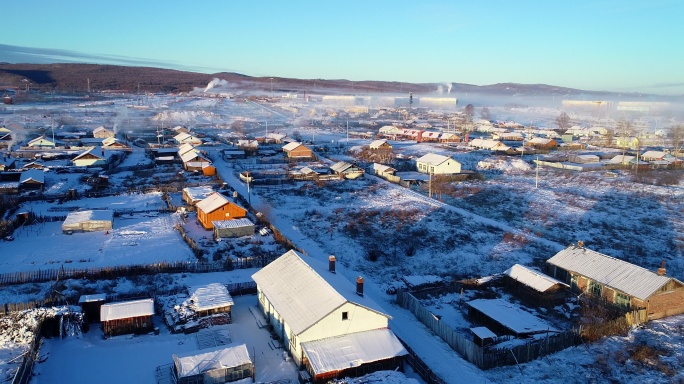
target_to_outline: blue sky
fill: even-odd
[[[482,85],[504,82],[542,83],[591,90],[664,94],[684,94],[684,21],[684,0],[670,0],[478,1],[264,1],[260,0],[240,1],[128,1],[21,0],[3,2],[0,41],[0,62],[38,62],[71,61],[155,66],[210,73],[228,71],[254,76],[419,82],[455,82]]]

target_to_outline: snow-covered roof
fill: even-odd
[[[236,228],[246,227],[255,225],[247,218],[241,218],[237,219],[225,220],[220,220],[212,221],[213,226],[217,229]]]
[[[197,186],[195,187],[187,187],[182,190],[192,201],[202,200],[211,195],[214,191],[211,186]]]
[[[89,221],[113,221],[113,210],[87,210],[85,211],[69,212],[63,224],[67,226],[84,222]]]
[[[104,294],[101,294],[81,295],[79,299],[79,304],[90,302],[102,301],[106,301],[107,295],[103,293]]]
[[[345,171],[352,167],[352,164],[348,163],[344,161],[340,161],[329,167],[335,172],[340,172],[340,173]]]
[[[188,352],[179,354],[175,354],[172,356],[179,378],[198,375],[214,370],[238,367],[245,364],[252,364],[246,345],[234,343],[228,345],[216,347],[199,351]]]
[[[196,204],[196,207],[206,213],[210,213],[231,202],[224,196],[217,192],[215,192],[210,195]]]
[[[194,146],[188,143],[184,143],[178,147],[178,155],[181,156],[190,151],[195,151],[195,153],[199,153],[199,151],[194,148]]]
[[[198,152],[194,151],[188,151],[180,156],[182,161],[185,163],[187,163],[196,159],[202,159],[206,161],[207,162],[209,162],[209,160],[203,158]]]
[[[543,320],[523,310],[517,305],[511,303],[500,299],[477,299],[466,303],[471,307],[477,310],[517,335],[539,333],[548,331],[555,332],[559,332],[558,330]]]
[[[393,168],[386,165],[381,164],[377,163],[375,163],[372,165],[372,169],[378,172],[385,173],[392,173],[396,172],[396,169]]]
[[[110,321],[120,319],[146,316],[150,316],[154,314],[154,300],[150,298],[146,299],[106,304],[102,304],[100,314],[101,321]]]
[[[189,290],[192,302],[191,307],[193,310],[198,311],[208,310],[230,306],[234,304],[233,300],[225,285],[218,283],[213,283],[207,285],[194,287]]]
[[[374,141],[369,144],[369,148],[372,149],[377,149],[381,147],[383,145],[387,143],[387,140],[383,139],[379,139]]]
[[[608,163],[613,164],[628,164],[637,158],[635,156],[625,155],[616,155],[616,156],[609,160]]]
[[[106,159],[110,157],[111,157],[111,155],[107,153],[102,153],[102,148],[97,146],[92,146],[77,156],[72,159],[72,161],[74,161],[82,158],[86,156],[86,155],[90,155],[96,158],[105,160]]]
[[[356,285],[339,274],[334,274],[328,271],[327,264],[307,256],[301,256],[295,250],[290,250],[251,276],[275,309],[285,320],[293,332],[298,335],[342,305],[348,302],[367,308],[388,317],[380,306],[367,296],[360,296],[356,294]]]
[[[35,169],[30,169],[25,171],[21,172],[20,179],[20,184],[23,183],[30,181],[35,181],[40,183],[44,183],[45,181],[45,172],[41,170]]]
[[[301,145],[302,145],[301,143],[297,142],[290,142],[282,147],[283,151],[289,152],[295,149]]]
[[[451,159],[449,157],[433,153],[431,153],[423,156],[417,159],[416,162],[421,163],[425,163],[429,164],[433,166],[437,166]]]
[[[659,159],[657,160],[664,159],[666,156],[668,154],[662,151],[647,151],[641,155],[642,158],[647,159]]]
[[[471,332],[480,338],[480,339],[493,338],[497,337],[497,335],[486,327],[472,327],[474,328],[470,328]]]
[[[642,267],[600,253],[586,248],[573,245],[559,252],[546,262],[550,264],[586,277],[641,300],[646,300],[673,278],[667,276],[663,276]]]
[[[363,364],[370,363],[408,354],[401,343],[389,329],[378,329],[369,331],[347,334],[343,336],[334,337],[301,343],[302,349],[316,375],[329,372],[340,371],[352,367],[357,367]]]
[[[558,280],[539,272],[518,264],[516,264],[504,272],[504,274],[530,287],[539,292],[545,292],[550,288],[558,284],[566,287],[570,287],[568,285]]]

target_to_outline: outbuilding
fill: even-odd
[[[226,383],[236,381],[241,379],[253,377],[254,369],[249,353],[245,344],[236,344],[236,343],[193,352],[173,355],[173,365],[174,383],[181,384],[201,384],[205,383],[218,384]]]
[[[195,205],[197,209],[197,216],[198,220],[204,228],[209,230],[213,229],[213,221],[232,219],[237,219],[246,217],[247,210],[230,201],[230,200],[218,192],[215,192]]]
[[[214,229],[214,236],[216,239],[249,236],[253,235],[255,231],[255,225],[247,218],[239,218],[241,219],[221,220],[214,221],[212,222]]]
[[[81,232],[106,231],[113,229],[113,211],[109,210],[89,210],[85,211],[70,212],[61,226],[64,233]]]
[[[105,337],[131,333],[137,334],[151,331],[154,329],[152,318],[154,314],[154,299],[146,299],[106,304],[102,305],[100,309],[100,316],[103,332]]]

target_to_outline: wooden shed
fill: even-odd
[[[213,283],[203,286],[194,287],[189,290],[190,298],[190,303],[189,307],[200,317],[223,313],[230,314],[234,302],[225,285],[218,283]]]
[[[570,289],[569,285],[556,279],[534,270],[518,264],[516,264],[504,272],[506,286],[515,295],[531,304],[543,306],[551,306],[563,303],[566,298],[566,294]]]
[[[255,225],[247,218],[239,218],[241,219],[222,220],[214,221],[212,222],[214,229],[214,237],[215,239],[240,237],[253,235],[255,231]]]
[[[252,377],[254,368],[245,344],[228,344],[230,345],[221,346],[194,352],[173,355],[173,365],[174,383],[183,384],[202,384],[206,383],[217,384],[226,383]]]
[[[206,198],[215,192],[211,186],[199,186],[195,187],[187,187],[182,190],[182,198],[188,206],[193,206],[200,201]]]
[[[100,316],[103,332],[105,337],[131,333],[139,334],[148,332],[153,330],[154,299],[146,299],[106,304],[102,305],[100,309]]]
[[[246,217],[247,210],[230,201],[230,200],[218,192],[215,192],[206,198],[197,203],[196,204],[198,220],[205,229],[210,230],[214,228],[212,222],[222,220],[243,218]]]
[[[103,231],[107,231],[113,229],[113,211],[109,210],[89,210],[69,213],[62,225],[62,231],[65,233],[80,232]]]

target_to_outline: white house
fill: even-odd
[[[335,272],[335,258],[331,255],[328,267],[322,262],[290,250],[252,276],[257,285],[258,303],[273,330],[283,341],[285,350],[289,352],[297,364],[306,366],[313,377],[325,374],[312,367],[317,365],[312,356],[325,353],[326,349],[337,344],[338,337],[354,335],[358,338],[374,339],[374,349],[384,351],[384,358],[389,353],[392,358],[399,358],[406,353],[392,332],[388,330],[388,321],[390,317],[371,299],[363,294],[363,278],[358,277],[356,285]],[[374,362],[363,359],[367,354],[359,349],[359,344],[347,342],[343,353],[341,366],[357,367]]]
[[[103,167],[107,165],[111,157],[111,153],[105,151],[100,147],[91,147],[72,159],[73,166],[92,167]]]
[[[182,132],[178,134],[173,138],[178,144],[182,144],[186,143],[194,145],[199,145],[203,144],[201,139],[186,132]]]
[[[416,160],[417,170],[422,173],[435,174],[457,174],[461,172],[461,163],[449,157],[437,154],[427,154]]]
[[[115,136],[115,133],[111,130],[108,129],[103,126],[102,126],[95,128],[92,133],[94,138],[101,138],[103,139],[113,137]]]

